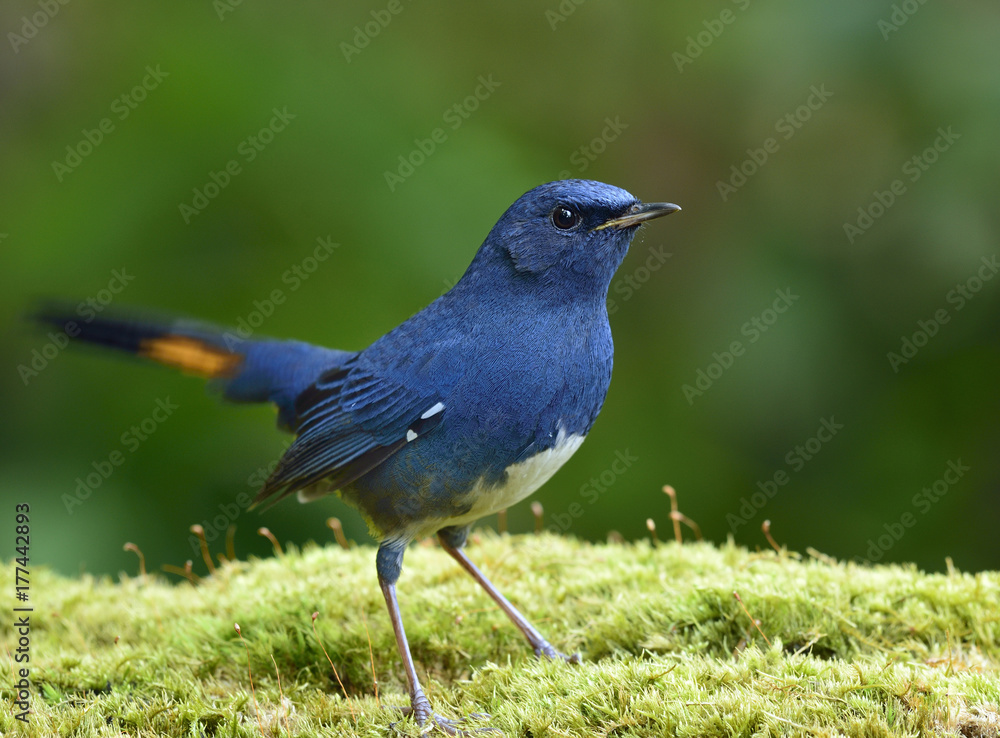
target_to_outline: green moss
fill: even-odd
[[[488,724],[516,736],[936,735],[997,736],[1000,725],[1000,573],[929,575],[907,566],[860,567],[813,556],[807,558],[708,545],[592,545],[553,536],[483,536],[471,545],[470,555],[561,651],[581,651],[585,662],[578,666],[535,660],[514,627],[475,584],[440,549],[419,546],[409,551],[399,593],[413,652],[432,704],[444,716],[490,713]],[[382,706],[407,704],[405,684],[368,547],[344,550],[330,546],[289,552],[282,558],[228,564],[196,586],[166,582],[164,578],[67,579],[41,569],[32,573],[32,715],[27,732],[8,708],[0,712],[0,732],[46,736],[261,736],[247,672],[247,653],[232,625],[239,622],[246,642],[264,736],[386,735],[392,722],[403,735],[420,733],[411,720],[375,703],[367,624]],[[312,630],[311,614],[316,611],[318,632],[346,687],[346,699]],[[13,692],[12,668],[0,675],[0,692],[9,707]],[[13,591],[13,567],[0,569],[0,587]],[[732,596],[735,590],[759,624],[768,644]],[[3,639],[11,650],[15,635],[5,623]]]

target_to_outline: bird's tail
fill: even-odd
[[[238,402],[274,402],[279,408],[279,425],[293,431],[296,425],[295,399],[325,371],[339,366],[352,357],[354,353],[324,348],[301,342],[243,338],[235,331],[184,320],[130,316],[119,314],[80,319],[69,305],[48,302],[34,313],[35,320],[64,332],[69,339],[119,350],[211,380],[227,399]]]

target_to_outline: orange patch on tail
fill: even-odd
[[[193,338],[175,335],[166,335],[159,337],[145,340],[141,342],[138,354],[163,364],[175,367],[188,372],[211,378],[231,375],[242,361],[241,356]]]

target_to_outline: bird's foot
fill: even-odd
[[[575,653],[571,655],[563,654],[546,641],[542,640],[539,644],[535,646],[534,651],[535,655],[540,658],[544,657],[552,660],[561,659],[566,662],[572,664],[578,664],[582,661],[579,653]]]
[[[405,716],[413,715],[417,723],[421,728],[421,735],[437,730],[444,734],[451,736],[470,736],[475,734],[488,732],[501,733],[498,729],[490,727],[467,727],[467,722],[473,720],[477,721],[490,719],[489,715],[481,713],[472,713],[466,718],[454,720],[442,716],[432,711],[429,700],[425,698],[414,700],[413,706],[396,708]],[[389,727],[395,727],[394,723]]]

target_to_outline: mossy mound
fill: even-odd
[[[411,646],[431,702],[446,717],[489,712],[490,719],[470,722],[470,728],[489,724],[509,736],[547,736],[1000,735],[1000,572],[927,574],[906,566],[859,567],[812,555],[751,552],[733,545],[593,545],[551,535],[499,536],[484,533],[470,545],[470,555],[507,596],[564,652],[580,651],[585,661],[577,665],[535,660],[518,632],[469,577],[437,547],[414,547],[408,554],[399,594]],[[0,675],[0,694],[9,707],[0,714],[3,735],[72,736],[309,736],[420,734],[413,721],[384,706],[407,704],[404,678],[374,571],[372,548],[289,550],[282,558],[229,563],[196,585],[167,582],[163,576],[67,579],[44,570],[32,571],[31,660],[32,710],[27,727],[15,718],[13,668]],[[14,565],[0,568],[3,591],[14,591]],[[15,634],[6,622],[2,634],[9,654],[14,654]],[[336,666],[343,690],[313,632],[313,611],[320,640]],[[233,628],[240,624],[254,678],[252,697],[245,646]],[[760,625],[755,627],[733,592]]]

